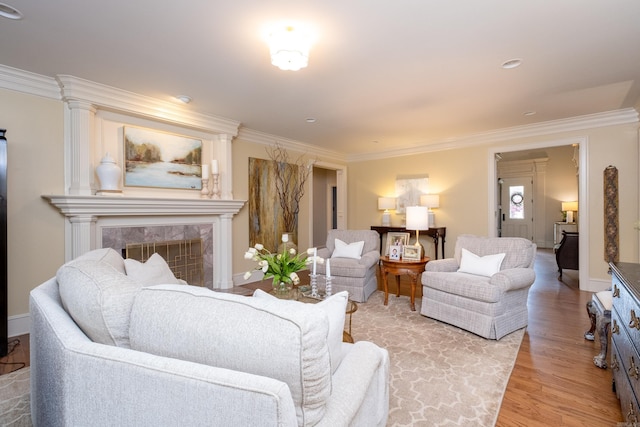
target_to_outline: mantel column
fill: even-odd
[[[74,195],[92,195],[93,172],[92,151],[93,147],[95,114],[97,110],[95,106],[88,102],[75,100],[67,100],[68,112],[68,134],[65,140],[65,160],[67,172],[68,193]]]
[[[68,250],[66,252],[66,261],[72,260],[85,253],[96,248],[95,235],[97,217],[90,215],[79,215],[69,217],[70,232],[65,233],[70,240],[65,246]]]
[[[217,226],[214,223],[214,233],[218,233],[214,238],[214,268],[213,289],[229,289],[233,287],[232,266],[233,243],[232,232],[232,224],[233,214],[221,214]]]
[[[232,185],[232,149],[231,144],[234,136],[227,134],[221,134],[218,136],[219,144],[217,144],[216,154],[220,161],[220,181],[221,199],[228,200],[233,200]]]

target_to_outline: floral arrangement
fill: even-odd
[[[272,278],[274,287],[278,287],[281,283],[297,285],[301,282],[297,273],[306,266],[314,262],[323,263],[323,259],[317,257],[317,252],[316,248],[309,248],[306,253],[299,253],[293,248],[283,250],[282,253],[273,253],[267,250],[262,244],[258,243],[253,247],[249,248],[243,258],[252,260],[258,263],[256,267],[251,271],[247,271],[244,276],[245,280],[249,279],[254,271],[262,270],[265,279]]]

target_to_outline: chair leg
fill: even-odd
[[[586,305],[586,309],[590,320],[591,325],[589,330],[584,334],[585,339],[592,341],[596,340],[594,335],[596,328],[596,315],[595,308],[592,301],[589,301]]]

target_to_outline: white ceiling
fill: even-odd
[[[244,127],[351,155],[412,147],[459,139],[494,130],[620,109],[640,106],[640,0],[447,0],[326,0],[322,1],[192,0],[113,0],[97,2],[82,0],[0,0],[20,10],[25,17],[17,22],[0,17],[0,64],[49,76],[67,74],[160,99],[184,93],[194,98],[188,109],[240,121]],[[312,24],[318,37],[311,50],[309,67],[296,72],[282,71],[270,65],[268,48],[262,34],[265,25],[288,18]],[[500,64],[512,58],[522,58],[522,66],[506,71]],[[308,117],[317,118],[316,124],[306,123]],[[538,112],[530,117],[522,114],[527,111]]]

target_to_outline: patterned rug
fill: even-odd
[[[494,426],[505,390],[524,334],[524,329],[515,332],[497,341],[487,340],[456,328],[419,315],[420,299],[416,299],[416,313],[409,310],[409,298],[390,296],[388,306],[383,305],[383,292],[375,292],[366,303],[361,303],[353,315],[352,332],[353,339],[373,341],[390,352],[391,368],[389,426]],[[29,400],[29,367],[0,376],[0,426],[21,427],[31,427]]]
[[[26,367],[5,375],[0,376],[0,426],[7,427],[28,427],[32,426],[30,412],[30,400],[29,396],[30,388],[30,368]]]
[[[416,312],[410,312],[409,297],[389,295],[389,306],[383,306],[384,294],[378,291],[372,295],[366,303],[359,304],[358,311],[353,314],[352,335],[354,339],[371,341],[389,350],[391,363],[390,404],[389,426],[495,426],[502,399],[524,335],[524,328],[504,337],[500,341],[489,340],[420,315],[421,299],[416,299]]]

